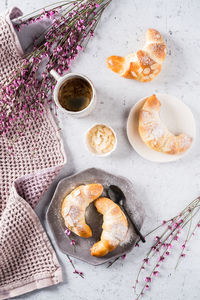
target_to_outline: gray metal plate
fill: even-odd
[[[129,228],[126,240],[113,251],[102,257],[93,257],[90,253],[90,249],[94,243],[96,243],[100,238],[102,230],[102,224],[103,218],[97,211],[93,203],[90,204],[86,211],[86,222],[91,228],[94,235],[90,238],[82,238],[71,232],[71,238],[76,241],[75,247],[71,246],[69,237],[65,233],[66,227],[65,227],[63,218],[61,214],[61,208],[62,202],[65,196],[78,186],[82,184],[97,183],[101,183],[104,187],[104,189],[111,185],[116,185],[122,190],[126,198],[123,206],[128,219],[130,218],[135,222],[139,229],[142,227],[145,214],[141,203],[135,197],[133,185],[128,179],[110,174],[100,169],[91,168],[79,173],[61,180],[58,184],[51,202],[47,211],[47,220],[52,231],[55,239],[61,251],[64,253],[84,261],[93,265],[100,265],[126,253],[132,250],[138,238],[130,222],[129,222]]]

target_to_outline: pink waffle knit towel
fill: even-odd
[[[8,137],[0,137],[0,299],[6,299],[12,297],[40,288],[59,283],[62,279],[62,272],[55,253],[41,224],[33,209],[58,173],[66,160],[62,142],[59,135],[57,126],[56,126],[48,108],[39,121],[30,128],[21,139],[14,144],[13,155],[8,154],[8,148],[9,142]],[[6,17],[0,17],[0,87],[5,83],[7,78],[12,74],[13,70],[21,64],[23,52],[20,45],[10,20],[11,16],[16,16],[12,10],[12,14],[7,13]],[[14,128],[11,135],[15,135]]]

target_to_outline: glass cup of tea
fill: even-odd
[[[56,79],[57,83],[54,89],[54,100],[57,106],[64,112],[70,115],[78,117],[82,117],[86,116],[94,109],[96,102],[96,92],[93,84],[90,79],[89,79],[84,75],[77,73],[69,73],[61,77],[55,70],[50,70],[50,74]]]

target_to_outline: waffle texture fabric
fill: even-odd
[[[40,118],[18,141],[14,143],[13,155],[10,155],[8,149],[9,145],[9,141],[8,137],[0,137],[0,299],[6,299],[12,297],[37,289],[56,284],[62,281],[62,271],[55,253],[41,224],[37,216],[33,210],[43,195],[66,161],[63,145],[56,125],[48,107],[45,112]],[[23,51],[13,28],[11,20],[18,12],[16,9],[0,18],[0,87],[6,83],[7,79],[13,72],[18,67],[22,64]],[[16,134],[13,127],[12,135]]]

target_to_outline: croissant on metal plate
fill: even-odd
[[[103,186],[100,184],[89,184],[85,185],[81,185],[74,189],[70,194],[66,196],[62,204],[61,211],[61,213],[64,219],[66,227],[73,232],[81,237],[83,237],[88,238],[92,236],[92,231],[90,227],[86,224],[85,217],[85,213],[86,209],[89,205],[92,202],[96,199],[100,197],[103,191]]]
[[[162,122],[159,115],[161,104],[156,95],[152,95],[146,99],[139,113],[139,121],[138,128],[140,136],[143,141],[147,146],[156,151],[161,152],[168,154],[176,154],[183,153],[191,147],[192,142],[192,138],[186,134],[182,133],[175,135],[168,130],[168,129]]]
[[[99,213],[103,214],[103,223],[102,227],[103,229],[100,240],[92,246],[91,251],[91,255],[99,257],[104,256],[108,253],[114,250],[119,244],[125,240],[127,234],[128,228],[128,224],[126,216],[118,205],[108,198],[101,197],[94,202],[96,208]]]
[[[147,82],[153,80],[160,72],[162,68],[162,65],[166,55],[166,45],[163,40],[161,34],[157,30],[153,29],[148,29],[146,36],[146,41],[145,45],[142,50],[140,50],[135,53],[131,53],[124,57],[118,56],[111,56],[107,58],[107,64],[108,68],[117,73],[121,76],[129,79],[133,79],[138,80],[142,82]]]

